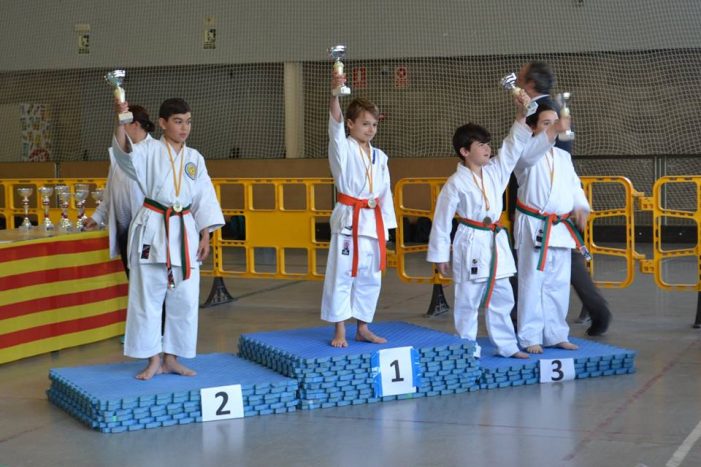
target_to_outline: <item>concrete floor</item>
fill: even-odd
[[[46,401],[49,368],[123,361],[119,338],[28,359],[0,366],[0,465],[15,466],[277,466],[454,466],[626,466],[701,465],[701,444],[693,444],[701,427],[701,330],[691,329],[696,307],[697,293],[663,292],[656,287],[651,277],[638,274],[631,288],[603,290],[616,317],[609,331],[597,341],[636,350],[637,374],[599,378],[556,384],[481,391],[474,393],[319,410],[147,430],[121,434],[103,434],[92,431]],[[319,325],[320,282],[249,280],[227,280],[230,292],[239,299],[232,304],[200,310],[199,353],[235,352],[239,333]],[[376,320],[405,320],[448,332],[453,330],[452,315],[424,318],[430,299],[430,286],[401,283],[392,270],[386,275]],[[695,277],[696,264],[688,260],[678,271],[679,275]],[[571,323],[573,336],[584,337],[585,325]],[[202,298],[207,296],[212,279],[202,278]],[[573,297],[570,314],[572,320],[578,315],[579,303]],[[452,304],[452,287],[445,290]]]

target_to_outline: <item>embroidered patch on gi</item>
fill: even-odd
[[[144,244],[142,248],[141,257],[141,259],[148,259],[150,254],[150,245],[146,244]]]
[[[194,163],[190,162],[188,162],[185,166],[184,170],[188,177],[192,179],[193,180],[195,180],[197,173],[197,169]]]
[[[346,238],[347,239],[344,239],[343,247],[341,253],[343,255],[348,256],[350,252],[349,250],[350,248],[350,240]]]

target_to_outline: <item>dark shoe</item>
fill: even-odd
[[[592,321],[592,325],[587,329],[586,334],[593,337],[598,336],[605,334],[608,329],[611,319],[611,314],[607,313],[606,315],[602,317]]]

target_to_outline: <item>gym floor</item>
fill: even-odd
[[[701,444],[694,443],[701,433],[701,330],[692,329],[697,303],[696,292],[665,292],[656,287],[651,277],[637,273],[633,286],[623,289],[603,289],[615,317],[607,334],[596,341],[637,351],[635,374],[433,397],[169,427],[119,434],[104,434],[91,430],[48,402],[45,392],[49,386],[48,369],[125,361],[119,338],[0,365],[0,466],[177,466],[181,465],[292,466],[506,466],[701,466]],[[320,326],[319,310],[322,282],[228,279],[226,283],[236,302],[200,310],[199,353],[235,352],[240,333]],[[431,286],[402,283],[391,270],[385,277],[375,320],[401,320],[453,333],[452,313],[432,318],[424,316],[431,298]],[[579,302],[573,294],[570,310],[571,335],[584,338],[587,325],[573,323],[579,312]],[[692,257],[672,274],[695,282],[696,264]],[[209,293],[212,278],[202,278],[202,299]],[[446,296],[452,305],[452,287],[446,287]],[[598,270],[612,272],[616,264]]]

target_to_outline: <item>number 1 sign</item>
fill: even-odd
[[[372,375],[376,397],[380,397],[403,394],[412,393],[416,392],[416,388],[421,385],[420,378],[420,364],[418,352],[414,348],[410,347],[402,347],[383,349],[373,354],[371,359]]]

